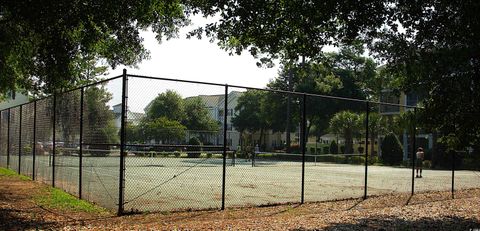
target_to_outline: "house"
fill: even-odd
[[[232,123],[232,119],[235,115],[235,108],[237,105],[238,99],[242,94],[242,92],[237,91],[233,91],[228,94],[228,103],[227,101],[228,109],[226,110],[227,120],[227,144],[231,150],[236,150],[239,145],[240,139],[240,133],[233,127]],[[203,102],[211,117],[216,121],[223,127],[224,121],[225,109],[224,111],[225,98],[225,94],[219,94],[217,95],[202,95],[194,96],[200,98]],[[216,140],[211,143],[217,144],[221,144],[224,140],[217,140],[222,136],[216,136]]]
[[[139,125],[139,124],[141,120],[145,115],[146,114],[135,112],[131,112],[131,111],[127,109],[127,115],[126,122],[135,125]],[[115,126],[118,128],[122,127],[121,126],[121,115],[122,111],[121,104],[117,104],[111,107],[113,108],[112,112],[114,113],[115,117]]]

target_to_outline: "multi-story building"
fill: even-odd
[[[390,90],[382,90],[382,93],[380,97],[381,102],[396,104],[411,106],[417,106],[422,97],[413,92],[407,93],[404,92],[396,93]],[[386,105],[379,105],[379,113],[384,116],[391,117],[398,115],[408,110],[412,110],[412,108],[400,106]],[[423,139],[427,140],[425,149],[431,149],[433,146],[433,141],[432,134],[420,133],[415,134],[417,140]],[[408,152],[411,148],[409,147],[408,140],[408,135],[405,130],[402,135],[403,155],[403,160],[408,160]],[[379,147],[379,153],[381,156],[381,150]]]
[[[145,115],[146,114],[135,112],[131,112],[131,111],[127,109],[127,117],[126,122],[135,125],[139,125],[140,121]],[[121,126],[121,104],[117,104],[117,105],[112,106],[112,112],[114,113],[115,117],[115,126],[118,128],[122,127]]]
[[[213,95],[202,95],[194,96],[200,98],[203,102],[209,113],[209,115],[223,127],[224,121],[224,116],[226,112],[227,118],[227,144],[231,150],[236,150],[239,145],[240,137],[240,133],[233,127],[232,123],[232,119],[235,115],[235,108],[237,105],[238,99],[242,94],[242,92],[237,91],[233,91],[228,94],[228,100],[227,104],[228,106],[227,110],[224,110],[225,100],[225,94]],[[223,142],[223,140],[217,140],[221,137],[216,135],[213,141],[212,139],[212,143],[219,144]]]

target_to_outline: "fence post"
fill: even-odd
[[[411,195],[414,195],[415,176],[415,171],[416,153],[416,112],[416,108],[414,108],[414,115],[412,119],[412,133],[411,131],[412,139],[412,153],[411,157],[412,161],[412,182]]]
[[[4,143],[3,139],[2,135],[3,135],[2,125],[3,119],[3,110],[0,110],[0,152],[3,152],[3,141]],[[4,153],[0,153],[1,156]],[[1,164],[0,166],[2,166]]]
[[[2,153],[1,152],[3,151],[2,147],[3,149],[3,142],[4,142],[2,138],[2,128],[3,114],[3,110],[0,110],[0,151],[0,155],[4,154]],[[1,168],[1,164],[0,166]]]
[[[35,172],[36,150],[37,143],[36,138],[36,125],[37,107],[37,101],[34,101],[33,103],[34,107],[33,124],[33,139],[32,156],[32,161],[33,159],[32,168],[33,168],[32,173],[32,180],[35,180]]]
[[[304,92],[303,96],[302,117],[301,131],[300,138],[302,145],[302,162],[301,191],[301,204],[305,203],[304,202],[304,196],[305,176],[305,157],[307,140],[306,133],[306,121],[307,123],[306,116],[306,104],[307,96]]]
[[[79,149],[79,189],[78,194],[79,192],[79,198],[82,199],[82,181],[83,175],[82,177],[83,163],[83,119],[84,113],[83,115],[84,103],[84,89],[82,86],[81,90],[80,103],[80,120]]]
[[[224,109],[223,134],[223,167],[222,188],[222,201],[221,210],[225,210],[225,195],[226,175],[226,167],[227,147],[227,123],[228,99],[228,85],[225,85]]]
[[[365,126],[366,130],[365,139],[365,175],[364,184],[365,182],[364,189],[364,195],[363,199],[366,199],[367,197],[368,176],[368,152],[369,128],[369,114],[370,110],[369,103],[367,100],[366,105],[366,115]],[[374,150],[371,150],[372,154]],[[370,141],[373,142],[373,141],[374,140]]]
[[[56,93],[54,93],[53,98],[53,126],[52,149],[52,187],[55,187],[55,163],[56,145],[56,104],[57,104],[56,99]]]
[[[2,128],[3,114],[3,110],[0,110],[0,155],[4,154],[2,153],[3,151],[3,143],[2,145],[3,140],[2,138],[3,132]],[[2,166],[0,162],[0,167]]]
[[[23,105],[20,105],[19,128],[19,135],[18,152],[19,156],[18,157],[18,174],[21,174],[21,164],[22,146],[22,113]]]
[[[122,85],[122,98],[121,117],[120,140],[120,163],[119,190],[119,194],[118,209],[117,214],[122,215],[124,211],[124,186],[125,160],[126,138],[126,123],[127,101],[127,70],[123,68]]]
[[[8,108],[7,126],[7,169],[10,168],[10,122],[11,114],[11,110],[12,109]]]
[[[451,189],[452,199],[454,199],[454,185],[455,181],[454,183],[455,175],[455,160],[456,160],[455,156],[456,152],[453,150],[451,151],[452,161],[452,182]]]

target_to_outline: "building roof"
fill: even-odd
[[[216,95],[204,95],[192,96],[195,97],[200,97],[205,104],[206,107],[223,107],[225,95],[223,94],[220,94]],[[233,91],[228,94],[228,99],[229,103],[235,100],[237,100],[237,98],[243,94],[243,92],[237,91]],[[189,97],[187,98],[191,98],[193,97]]]

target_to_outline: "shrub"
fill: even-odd
[[[330,145],[330,149],[329,147],[330,154],[338,154],[338,146],[336,142],[334,141],[332,141]]]
[[[340,152],[344,154],[345,154],[345,146],[340,146]]]
[[[32,149],[30,145],[27,145],[23,147],[23,153],[27,155],[30,155],[32,153]]]
[[[315,154],[316,152],[315,151],[315,147],[310,147],[310,152],[311,154]]]
[[[297,144],[292,145],[290,147],[290,151],[291,153],[295,153],[297,154],[301,153],[301,149],[299,145]]]
[[[177,151],[175,151],[174,154],[175,157],[178,158],[181,156],[181,152]]]
[[[388,133],[382,141],[382,145],[381,146],[383,163],[389,165],[396,165],[401,163],[402,161],[403,155],[403,151],[402,146],[398,138],[395,134],[391,133]]]
[[[374,157],[369,157],[368,160],[369,165],[374,165],[379,164],[381,165],[382,163],[378,156],[372,156]]]
[[[364,149],[366,149],[362,146],[359,146],[357,149],[359,153],[364,153]]]
[[[91,156],[95,156],[102,157],[109,155],[111,148],[111,146],[109,145],[97,144],[93,144],[95,145],[89,145],[88,149],[90,149],[91,150],[86,153],[90,153]]]
[[[322,148],[323,154],[328,154],[329,152],[329,146],[325,146]]]
[[[199,152],[201,151],[199,145],[201,145],[201,144],[200,140],[196,137],[193,137],[189,140],[188,144],[190,145],[194,145],[198,147],[188,147],[187,150],[192,152],[187,152],[187,157],[190,158],[199,158],[201,153]]]

